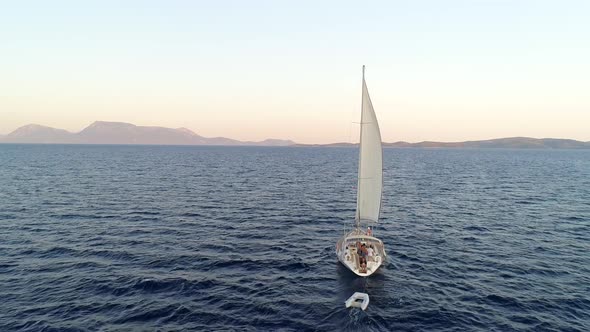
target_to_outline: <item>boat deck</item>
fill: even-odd
[[[381,266],[386,255],[385,252],[382,241],[374,237],[363,234],[349,234],[348,236],[337,242],[337,255],[340,261],[356,274],[360,276],[369,276]],[[358,242],[366,248],[371,248],[369,255],[366,256],[366,269],[361,263],[361,257],[358,253]]]

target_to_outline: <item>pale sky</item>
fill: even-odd
[[[289,1],[56,1],[6,1],[0,7],[0,134],[6,134],[23,125],[35,123],[77,132],[96,120],[130,122],[139,125],[186,127],[203,136],[223,136],[240,140],[289,139],[303,143],[356,142],[361,92],[361,65],[366,65],[367,84],[379,120],[384,141],[457,141],[517,136],[568,138],[590,141],[590,1],[525,0]]]

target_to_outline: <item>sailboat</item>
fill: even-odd
[[[362,81],[362,97],[359,152],[357,200],[355,223],[351,230],[345,230],[343,235],[336,244],[336,254],[340,262],[358,276],[367,277],[374,273],[383,263],[386,254],[383,242],[373,234],[373,228],[379,220],[383,182],[382,177],[382,142],[378,123],[369,95],[365,80],[365,66],[363,66]]]

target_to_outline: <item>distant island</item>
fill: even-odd
[[[544,138],[540,139],[525,137],[513,137],[509,138],[503,138],[484,140],[457,142],[442,142],[426,141],[415,143],[411,143],[403,141],[388,143],[383,143],[383,147],[402,148],[493,148],[528,149],[590,149],[590,141],[586,142],[569,139]],[[334,147],[345,147],[356,146],[359,144],[349,143],[333,143],[331,144],[298,144],[295,146],[311,146]]]
[[[314,144],[299,144],[290,140],[274,139],[268,139],[261,141],[243,141],[222,137],[203,137],[186,128],[170,128],[154,126],[137,126],[129,123],[117,122],[97,121],[77,133],[73,133],[62,129],[58,129],[40,125],[32,124],[21,127],[6,135],[0,135],[0,143],[60,144],[99,144],[152,145],[212,145],[235,146],[282,146],[305,147],[350,147],[358,145],[351,143]],[[590,149],[590,141],[586,142],[568,139],[516,137],[485,140],[454,142],[440,142],[428,141],[412,143],[402,141],[390,143],[383,143],[383,147],[407,148],[496,148],[529,149]]]
[[[287,146],[297,144],[291,140],[269,139],[257,142],[249,141],[241,141],[223,137],[215,137],[209,138],[201,136],[186,128],[171,128],[152,126],[138,126],[128,123],[118,122],[96,121],[78,133],[74,133],[59,129],[33,124],[23,126],[4,136],[0,136],[0,143],[62,144],[116,144],[157,145],[215,145],[238,146]]]

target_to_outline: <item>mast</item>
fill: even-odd
[[[361,166],[362,150],[363,116],[364,94],[363,88],[365,83],[365,64],[362,67],[362,73],[361,96],[361,116],[360,123],[359,146],[359,157],[358,164],[357,187],[357,205],[356,218],[355,216],[356,222],[356,228],[359,229],[360,227],[360,206],[359,201],[360,203],[361,187]]]

